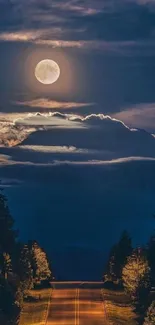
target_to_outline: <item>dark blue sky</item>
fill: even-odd
[[[155,165],[155,7],[154,0],[87,0],[83,1],[77,0],[0,0],[0,178],[8,196],[10,205],[23,239],[36,238],[45,246],[53,260],[55,273],[64,278],[86,278],[90,269],[89,278],[97,278],[101,276],[104,262],[111,245],[118,239],[121,231],[125,228],[130,230],[135,245],[146,242],[153,229],[153,215],[155,211],[155,187],[154,183]],[[36,79],[34,73],[36,65],[39,61],[46,58],[55,60],[60,65],[61,75],[57,82],[48,86],[40,84]],[[94,270],[89,266],[96,261],[98,267]],[[79,261],[84,267],[75,267],[75,260]]]

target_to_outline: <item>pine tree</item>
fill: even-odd
[[[15,246],[15,241],[17,236],[17,232],[13,229],[14,225],[14,221],[11,215],[7,204],[7,200],[5,196],[1,193],[0,194],[0,252],[3,253],[8,253],[10,254],[13,250]]]
[[[29,289],[32,289],[33,285],[33,272],[31,262],[31,255],[29,250],[28,245],[24,245],[20,250],[17,263],[16,266],[16,271],[19,277],[21,283],[23,294],[25,295]]]
[[[10,284],[8,282],[4,277],[0,276],[0,314],[5,317],[6,321],[8,325],[12,325],[16,324],[16,321],[20,313],[20,309],[16,304],[15,298],[14,291]]]
[[[137,249],[139,250],[134,250],[134,251],[131,256],[128,257],[127,262],[123,269],[122,273],[122,277],[125,290],[130,294],[131,298],[134,303],[138,303],[141,305],[145,305],[147,297],[148,292],[149,294],[150,286],[150,270],[147,259],[144,255],[141,249]]]
[[[33,271],[33,278],[37,281],[46,280],[50,278],[51,274],[51,270],[50,270],[48,261],[47,256],[43,249],[40,247],[39,246],[37,242],[34,242],[30,244],[31,258],[31,263]]]
[[[7,253],[3,253],[1,257],[1,261],[0,265],[1,264],[0,266],[1,272],[5,279],[9,278],[8,277],[8,273],[12,271],[12,264],[10,255]]]
[[[14,221],[11,215],[7,204],[7,200],[5,196],[0,192],[0,274],[0,310],[6,317],[8,321],[8,324],[15,324],[14,320],[20,312],[19,308],[16,305],[15,300],[14,289],[10,283],[8,277],[9,272],[12,271],[12,257],[13,253],[16,249],[16,243],[17,233],[14,229]]]
[[[0,310],[2,310],[4,314],[8,314],[12,312],[12,306],[14,302],[14,299],[13,294],[11,288],[8,283],[8,281],[6,281],[4,277],[0,277]]]
[[[108,279],[113,280],[121,279],[122,274],[122,270],[125,264],[126,264],[127,258],[131,253],[132,251],[132,242],[130,237],[127,231],[124,231],[122,234],[118,243],[112,247],[110,254],[109,259],[107,266],[107,272],[106,270],[107,275],[106,275]]]
[[[14,288],[15,294],[15,299],[16,305],[20,308],[22,308],[23,303],[24,299],[27,295],[29,290],[33,288],[33,272],[31,264],[31,254],[30,254],[28,246],[19,244],[20,245],[17,245],[16,253],[16,257],[14,261],[14,274],[16,279]]]
[[[104,275],[104,280],[108,280],[113,281],[117,280],[117,274],[116,270],[118,263],[116,256],[117,254],[116,255],[117,249],[117,245],[114,245],[111,249],[109,256],[108,262],[106,267],[106,271]]]
[[[155,323],[155,302],[154,300],[149,308],[148,307],[147,317],[145,318],[144,325],[154,325]]]

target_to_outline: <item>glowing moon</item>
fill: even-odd
[[[37,80],[43,84],[48,85],[53,83],[57,81],[60,75],[60,69],[58,65],[55,61],[47,59],[45,60],[43,60],[38,63],[35,69],[35,76]]]

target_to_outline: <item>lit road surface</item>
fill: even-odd
[[[108,323],[106,319],[106,312],[103,300],[101,288],[94,288],[90,286],[86,288],[83,286],[78,284],[72,287],[67,288],[67,283],[65,288],[61,288],[56,286],[52,293],[51,299],[48,310],[48,315],[46,325],[96,325],[107,325]]]

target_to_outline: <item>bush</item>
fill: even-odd
[[[155,302],[154,300],[149,308],[148,307],[147,317],[145,318],[144,325],[151,325],[155,324]]]

